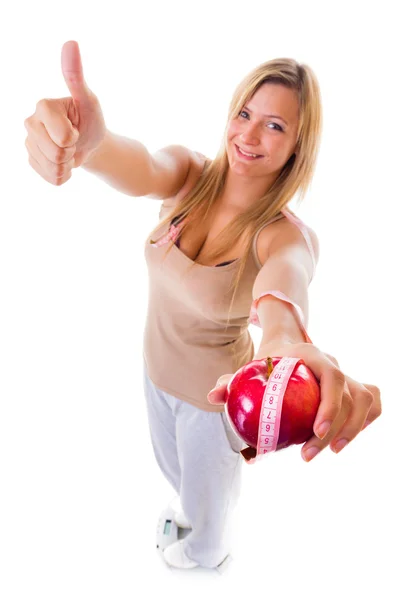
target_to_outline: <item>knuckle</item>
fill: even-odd
[[[362,395],[362,396],[363,401],[367,407],[371,407],[374,402],[374,395],[369,391],[364,391]]]
[[[335,366],[339,368],[339,364],[336,358],[331,355],[327,353],[324,354],[330,359],[328,360],[331,360],[335,365]]]
[[[61,140],[59,145],[65,152],[69,152],[76,142],[76,134],[73,130],[69,128],[65,128],[65,129],[62,133],[62,135]]]
[[[36,108],[41,110],[46,109],[48,108],[49,104],[49,99],[43,98],[36,103]]]
[[[381,416],[382,412],[382,407],[380,403],[379,405],[374,408],[374,417],[376,418],[380,416]]]
[[[363,385],[372,393],[373,397],[381,398],[380,397],[380,390],[377,386],[373,385]]]
[[[64,177],[55,177],[57,178],[52,177],[52,181],[54,186],[58,187],[62,185],[64,183],[65,179]]]
[[[56,164],[60,164],[64,163],[66,158],[67,158],[67,152],[66,148],[61,147],[57,146],[55,155],[54,160],[54,161]]]
[[[382,414],[381,396],[380,390],[377,386],[368,384],[363,384],[368,391],[370,395],[371,401],[369,407],[373,406],[373,410],[370,416],[371,416],[373,412],[374,419]],[[367,392],[366,395],[367,397]]]
[[[59,180],[59,181],[58,185],[62,185],[66,183],[71,177],[71,173],[68,173],[66,176]]]
[[[335,381],[336,382],[341,384],[344,385],[346,380],[345,381],[345,376],[343,372],[338,368],[334,368],[336,369],[333,369],[333,374],[332,374]]]
[[[68,166],[65,170],[63,177],[59,179],[60,183],[60,185],[64,183],[70,179],[72,175],[71,168]]]
[[[72,141],[72,132],[68,130],[64,130],[60,138],[60,142],[59,145],[60,149],[65,151],[65,147],[66,149]]]
[[[64,162],[60,164],[55,164],[53,167],[53,175],[58,179],[59,179],[65,176],[67,170]]]

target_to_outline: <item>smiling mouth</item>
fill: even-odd
[[[245,154],[241,151],[240,147],[235,144],[236,152],[237,152],[240,157],[246,158],[250,160],[255,160],[262,157],[262,155],[250,156],[246,154]]]

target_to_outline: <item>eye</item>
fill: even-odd
[[[283,132],[283,130],[281,126],[274,122],[270,123],[269,124],[269,125],[273,125],[277,127],[279,129],[277,130]]]
[[[282,127],[278,124],[274,122],[272,122],[267,125],[273,125],[279,129],[275,129],[274,127],[274,130],[280,131],[284,132],[283,131]],[[239,117],[244,113],[245,115],[249,115],[249,113],[247,111],[243,110],[239,113]],[[248,117],[243,117],[246,118]]]

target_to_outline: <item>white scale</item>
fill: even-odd
[[[186,537],[191,531],[191,529],[184,529],[175,524],[174,517],[175,510],[171,507],[167,507],[161,514],[157,525],[156,540],[157,549],[162,554],[165,548],[175,542]],[[218,573],[222,574],[233,560],[229,553],[227,556],[215,569]]]

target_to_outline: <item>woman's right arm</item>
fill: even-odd
[[[181,145],[173,145],[160,149],[152,155],[141,142],[118,135],[107,130],[105,137],[100,145],[82,165],[84,169],[96,175],[108,184],[123,193],[133,197],[145,196],[157,199],[162,199],[175,196],[184,184],[191,170],[196,167],[200,161],[198,154]]]
[[[72,177],[72,170],[81,166],[86,170],[95,174],[117,190],[130,196],[144,196],[163,199],[175,196],[182,187],[189,176],[195,177],[204,162],[205,157],[180,145],[173,145],[165,147],[151,155],[143,143],[112,133],[107,129],[99,100],[89,87],[85,81],[79,47],[76,41],[70,41],[63,44],[61,60],[63,75],[71,96],[57,99],[42,99],[37,103],[35,112],[24,121],[28,134],[25,143],[28,152],[30,165],[46,181],[57,186],[63,185]]]

